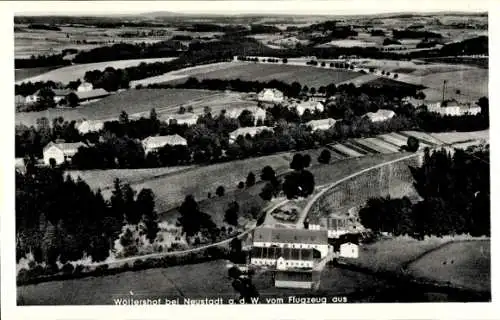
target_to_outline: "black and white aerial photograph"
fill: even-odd
[[[363,0],[343,11],[349,0],[328,1],[243,1],[245,10],[238,11],[238,1],[148,2],[128,7],[127,1],[107,3],[109,10],[100,10],[100,2],[60,2],[24,8],[12,16],[15,88],[15,212],[10,213],[15,223],[15,293],[11,292],[17,306],[90,306],[259,305],[492,302],[491,277],[489,63],[488,5],[478,0],[475,7],[460,2],[436,10],[414,2],[412,7],[363,7]],[[299,4],[310,11],[292,11]]]

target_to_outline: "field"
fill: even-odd
[[[475,69],[472,69],[448,72],[436,73],[424,76],[414,82],[415,83],[424,85],[429,88],[423,91],[427,100],[436,101],[442,99],[442,91],[443,81],[447,80],[445,98],[448,99],[454,98],[458,100],[464,100],[475,101],[484,96],[488,96],[488,69],[473,68]],[[460,93],[456,92],[460,89]]]
[[[338,40],[330,41],[330,42],[319,45],[316,47],[345,47],[349,48],[354,47],[376,47],[379,45],[376,43],[371,41],[361,40],[353,40],[345,39],[343,40]]]
[[[421,241],[407,237],[396,237],[398,238],[383,239],[371,244],[361,245],[358,259],[352,262],[353,264],[376,271],[383,271],[400,272],[405,263],[409,262],[428,251],[436,248],[449,240],[435,237]]]
[[[210,191],[215,198],[215,189],[220,185],[224,186],[227,192],[236,189],[238,182],[245,181],[247,175],[251,170],[258,177],[262,168],[267,165],[271,165],[278,172],[288,169],[290,158],[287,154],[279,154],[270,156],[236,161],[193,168],[176,174],[169,174],[156,179],[152,174],[148,180],[145,176],[138,175],[142,182],[130,184],[135,190],[139,191],[143,188],[151,188],[156,196],[156,210],[161,213],[167,211],[180,204],[184,199],[186,195],[191,194],[199,201],[207,198],[207,193]],[[87,174],[84,174],[83,179],[88,182],[91,188],[96,189],[110,184],[104,184],[99,181],[99,177],[104,174],[100,171],[91,171]],[[111,194],[111,189],[103,190],[103,197],[108,198]],[[111,175],[105,174],[107,181],[112,182]]]
[[[278,64],[269,64],[258,63],[254,64],[238,64],[231,68],[209,72],[199,73],[195,73],[190,75],[200,80],[207,79],[240,79],[246,81],[269,81],[274,79],[290,83],[297,81],[303,85],[315,87],[325,86],[331,83],[340,83],[360,76],[362,74],[346,70],[335,70],[324,68],[315,68],[307,66],[303,66]],[[178,83],[180,80],[176,80],[172,83]]]
[[[476,290],[489,290],[491,283],[491,276],[490,263],[491,259],[490,252],[490,240],[482,241],[468,241],[451,243],[440,248],[425,255],[409,266],[409,270],[412,275],[442,282],[450,282],[451,284]]]
[[[31,285],[18,287],[18,304],[25,305],[107,305],[114,304],[114,299],[123,298],[132,298],[129,292],[133,291],[135,299],[175,298],[184,296],[190,298],[204,298],[210,296],[217,297],[232,298],[236,295],[227,276],[226,262],[221,260],[206,263],[145,270],[136,272],[125,272],[117,275],[41,283],[37,285]]]
[[[34,125],[37,118],[46,117],[50,120],[60,116],[68,120],[76,120],[84,118],[94,120],[117,119],[121,111],[126,111],[129,115],[140,112],[148,112],[153,108],[166,110],[170,109],[177,111],[177,105],[187,103],[193,100],[211,96],[217,94],[212,91],[184,89],[143,89],[141,90],[127,90],[110,96],[93,103],[74,109],[49,109],[45,111],[37,112],[19,112],[15,114],[16,124]]]
[[[471,132],[453,132],[433,133],[429,134],[437,139],[446,143],[453,143],[458,141],[475,140],[484,140],[489,141],[490,134],[488,130],[477,131]]]
[[[123,183],[136,184],[145,181],[159,178],[178,173],[184,170],[189,170],[195,166],[179,166],[177,167],[165,167],[159,168],[137,169],[121,169],[99,170],[80,170],[66,171],[64,175],[69,175],[76,180],[79,176],[88,183],[95,190],[99,188],[104,191],[113,187],[113,182],[117,177]]]
[[[37,76],[45,73],[58,67],[40,67],[38,68],[27,68],[15,69],[15,81],[18,81]]]
[[[103,70],[110,67],[118,69],[136,66],[142,63],[167,62],[177,58],[168,58],[139,59],[123,60],[119,60],[84,64],[80,64],[68,66],[49,71],[33,77],[26,78],[16,82],[16,84],[23,82],[29,82],[48,81],[61,82],[65,84],[75,80],[80,79],[83,81],[84,76],[87,71],[98,70]]]

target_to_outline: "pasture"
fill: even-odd
[[[289,65],[280,63],[275,64],[267,63],[249,63],[243,64],[237,63],[232,67],[214,71],[195,73],[189,75],[200,80],[209,79],[240,79],[246,81],[263,81],[278,80],[289,83],[296,81],[302,84],[311,87],[325,86],[332,83],[336,84],[348,80],[361,76],[361,74],[353,71],[324,68],[316,68],[308,66]],[[184,82],[179,80],[174,80],[173,83]]]
[[[67,120],[74,120],[85,119],[94,120],[117,119],[122,110],[131,115],[142,112],[149,112],[152,108],[165,111],[171,109],[177,111],[180,104],[184,104],[196,99],[205,98],[217,94],[212,91],[187,89],[143,89],[139,90],[128,90],[117,93],[90,104],[72,109],[64,109],[56,108],[38,112],[19,112],[15,114],[16,124],[35,125],[37,118],[46,117],[50,120],[60,116]]]
[[[109,67],[120,69],[137,66],[143,63],[166,62],[173,60],[177,58],[168,57],[170,58],[135,59],[127,60],[120,60],[83,64],[78,64],[55,69],[35,76],[26,78],[16,82],[16,84],[23,82],[28,82],[49,81],[60,82],[67,85],[70,81],[74,81],[80,79],[83,81],[85,73],[89,71],[98,70],[102,71]]]
[[[476,241],[467,241],[450,243],[442,247],[423,256],[409,266],[409,272],[414,276],[442,282],[448,282],[454,285],[480,291],[487,290],[491,287],[491,269],[490,264],[491,260],[489,240],[480,240]]]

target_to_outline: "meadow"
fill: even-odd
[[[28,82],[49,81],[60,82],[67,85],[70,81],[74,81],[80,79],[83,81],[85,73],[89,71],[96,70],[102,71],[107,68],[110,67],[117,69],[121,69],[140,65],[142,63],[167,62],[177,58],[170,57],[168,58],[135,59],[127,60],[120,60],[100,62],[96,63],[80,64],[73,65],[55,69],[35,76],[25,78],[18,81],[15,83]]]
[[[423,256],[409,266],[408,271],[414,276],[442,282],[448,282],[454,285],[480,291],[491,289],[491,271],[490,267],[491,257],[489,240],[478,240],[476,241],[463,241],[450,243],[442,247]]]
[[[187,89],[143,89],[141,90],[128,90],[114,94],[105,98],[87,105],[78,107],[73,109],[64,109],[56,108],[38,112],[19,112],[15,114],[16,124],[32,125],[36,124],[36,119],[46,116],[49,120],[61,116],[66,120],[72,120],[87,119],[94,120],[117,119],[122,110],[130,115],[141,112],[149,112],[152,108],[160,109],[171,108],[177,112],[177,105],[187,103],[193,100],[208,97],[217,94],[212,91]]]

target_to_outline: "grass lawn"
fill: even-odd
[[[490,240],[474,241],[456,242],[448,244],[437,250],[427,254],[410,265],[408,269],[413,276],[444,282],[450,282],[451,284],[476,290],[490,290],[491,286],[491,269]]]
[[[227,276],[226,262],[221,260],[211,262],[145,270],[134,272],[126,272],[115,275],[108,276],[49,282],[18,287],[18,305],[114,305],[114,299],[125,298],[145,299],[186,297],[191,298],[219,297],[232,298],[236,295]],[[134,293],[133,297],[129,294],[130,290]]]
[[[331,83],[338,83],[361,76],[361,74],[352,71],[344,70],[334,70],[327,68],[316,68],[308,66],[303,66],[280,64],[268,64],[258,63],[254,64],[235,64],[234,67],[208,72],[190,74],[195,77],[201,80],[206,79],[239,79],[247,81],[261,81],[280,80],[289,83],[297,81],[303,85],[315,87],[325,86]],[[174,83],[184,82],[185,78],[181,80],[175,80]]]
[[[103,70],[108,67],[112,67],[116,69],[120,69],[135,66],[137,66],[142,63],[167,62],[177,58],[172,57],[167,58],[138,59],[124,60],[120,60],[82,64],[78,64],[64,67],[49,71],[50,69],[46,72],[21,79],[21,80],[34,82],[41,81],[48,81],[61,82],[65,84],[75,80],[80,79],[83,81],[84,76],[87,71],[98,70]]]
[[[186,103],[194,99],[211,96],[217,93],[204,90],[180,89],[152,89],[134,90],[132,89],[115,94],[90,104],[72,109],[51,109],[39,112],[19,112],[15,114],[16,124],[32,125],[36,124],[36,119],[43,117],[47,117],[50,121],[54,118],[61,116],[67,120],[76,120],[84,118],[93,120],[115,118],[117,119],[121,111],[126,111],[129,115],[135,113],[147,111],[148,112],[153,108],[159,109],[177,105],[182,103]],[[173,109],[177,110],[174,106]]]

